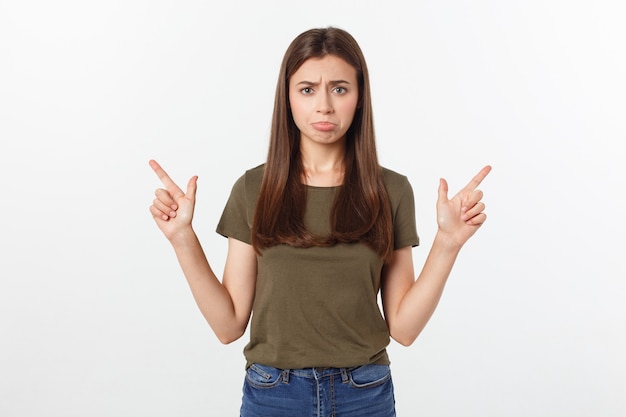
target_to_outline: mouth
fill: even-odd
[[[334,123],[322,121],[323,122],[318,122],[312,123],[313,128],[319,131],[329,131],[334,130],[336,126]]]

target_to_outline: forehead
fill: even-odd
[[[296,82],[305,81],[318,82],[322,80],[344,80],[352,83],[356,83],[356,70],[343,59],[334,55],[327,55],[320,58],[310,58],[305,61],[292,76],[290,82]]]

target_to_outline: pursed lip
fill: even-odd
[[[319,121],[321,122],[316,122],[312,123],[312,125],[316,130],[323,131],[330,131],[335,129],[336,125],[333,123],[326,121]]]

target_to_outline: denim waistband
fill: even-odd
[[[348,368],[322,367],[291,369],[284,369],[253,363],[246,370],[241,411],[241,417],[260,416],[286,416],[301,415],[314,416],[345,415],[365,417],[395,417],[395,403],[389,365],[366,365]]]
[[[283,370],[292,375],[305,378],[317,379],[328,376],[341,375],[344,380],[348,380],[348,373],[356,367],[348,368],[320,367],[315,367],[313,368],[291,369]]]

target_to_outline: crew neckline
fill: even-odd
[[[334,190],[339,188],[343,185],[329,186],[316,186],[312,185],[304,184],[309,190]]]

